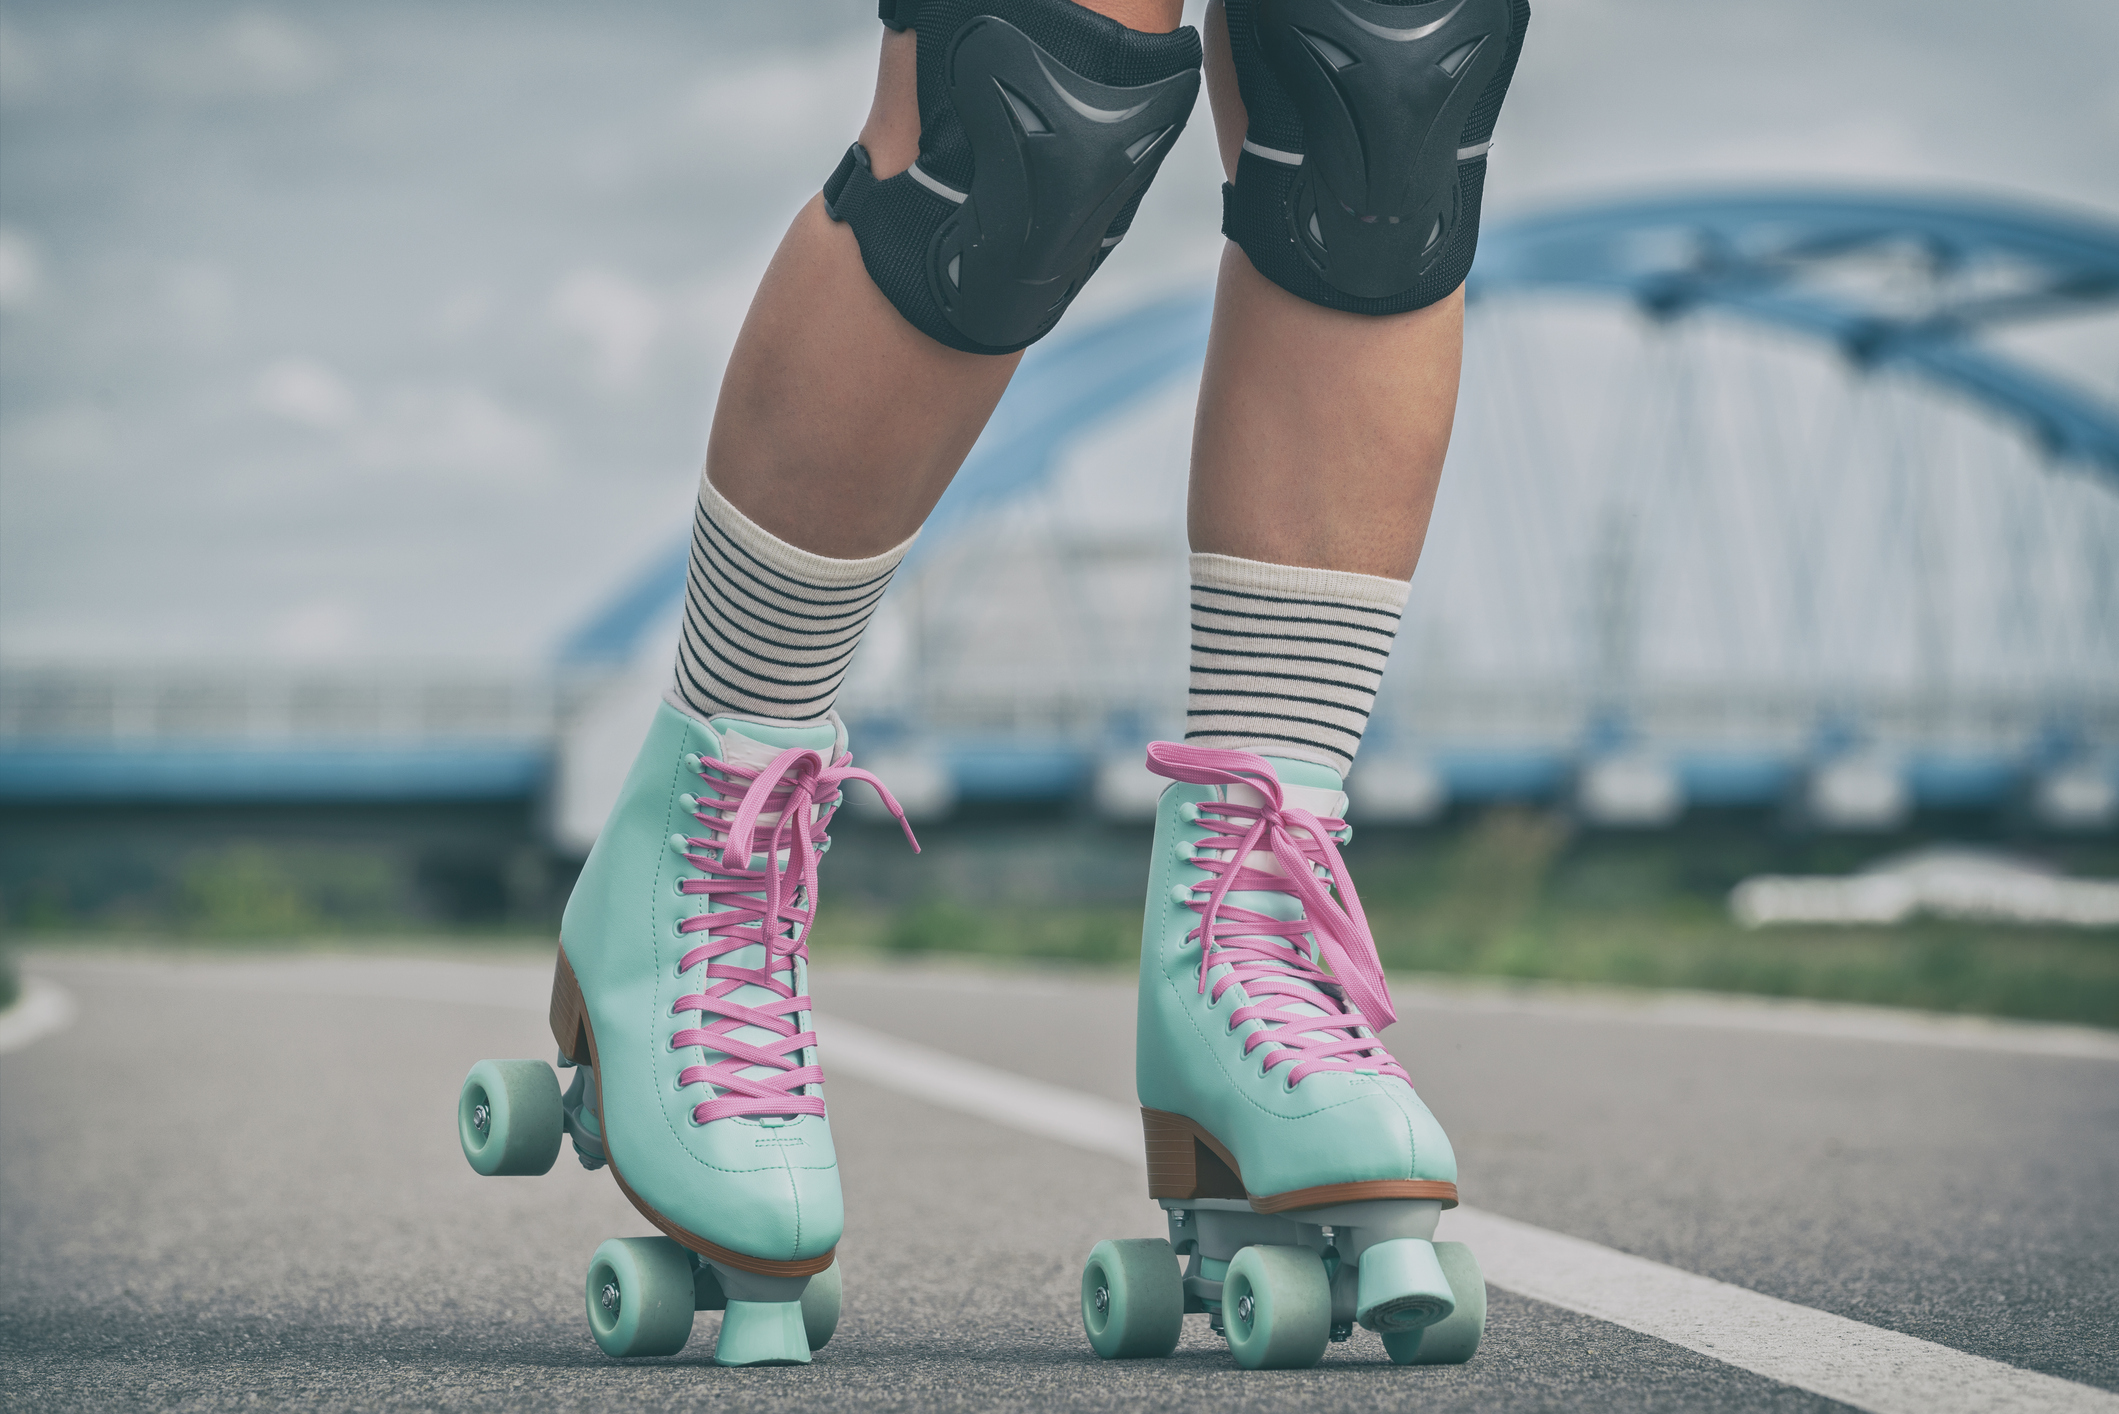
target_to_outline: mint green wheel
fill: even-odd
[[[1230,1350],[1239,1365],[1248,1369],[1301,1369],[1317,1365],[1328,1346],[1332,1321],[1330,1284],[1320,1253],[1305,1247],[1262,1245],[1242,1248],[1230,1263],[1224,1278],[1221,1315]]]
[[[564,1129],[561,1093],[551,1067],[541,1060],[483,1060],[471,1067],[459,1095],[459,1137],[466,1160],[483,1175],[542,1175],[550,1170],[558,1154]]]
[[[1435,1255],[1451,1287],[1455,1305],[1450,1315],[1439,1322],[1418,1330],[1382,1335],[1384,1346],[1395,1364],[1440,1364],[1463,1363],[1472,1359],[1482,1337],[1486,1311],[1486,1288],[1477,1261],[1467,1246],[1461,1243],[1435,1242]]]
[[[605,1353],[620,1358],[673,1355],[682,1349],[689,1338],[693,1321],[695,1292],[691,1260],[687,1251],[669,1238],[659,1237],[607,1240],[598,1247],[589,1267],[584,1287],[587,1313],[594,1340]]]
[[[1170,1243],[1163,1239],[1104,1240],[1094,1248],[1084,1268],[1081,1286],[1083,1324],[1094,1351],[1104,1359],[1166,1357],[1174,1350],[1182,1334],[1184,1307],[1183,1285]]]
[[[799,1301],[808,1345],[812,1351],[823,1348],[832,1337],[840,1316],[843,1289],[840,1271],[835,1261],[825,1271],[811,1277]]]

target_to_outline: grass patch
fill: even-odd
[[[1727,914],[1728,891],[1757,872],[1839,874],[1943,836],[1914,834],[1886,839],[1790,834],[1757,817],[1690,816],[1681,829],[1652,833],[1582,832],[1553,812],[1501,807],[1421,831],[1360,830],[1348,854],[1386,966],[1394,976],[1416,972],[1749,993],[2119,1026],[2119,931],[1922,922],[1892,928],[1739,928]],[[16,946],[96,945],[548,955],[570,874],[554,866],[475,870],[415,859],[405,850],[254,839],[167,850],[167,873],[153,880],[122,876],[131,893],[88,894],[59,869],[0,887],[0,923]],[[929,841],[937,868],[919,877],[902,870],[891,835],[888,869],[841,871],[828,885],[815,948],[822,957],[944,955],[1131,969],[1137,955],[1147,836],[1071,824],[938,834]],[[2007,841],[2074,875],[2119,876],[2119,840]],[[0,998],[16,984],[0,955]],[[982,885],[1000,896],[973,901],[967,891]]]
[[[825,955],[859,953],[905,956],[935,953],[1012,960],[1034,959],[1097,966],[1134,966],[1139,951],[1141,920],[1137,907],[1078,908],[1014,905],[975,908],[942,896],[932,895],[900,909],[826,902],[817,928],[816,950]]]
[[[1752,826],[1651,835],[1585,835],[1549,812],[1497,808],[1453,829],[1356,843],[1351,859],[1387,970],[1745,993],[2119,1026],[2119,932],[1925,921],[1889,927],[1741,929],[1729,916],[1725,897],[1736,881],[1758,871],[1843,873],[1902,843],[1774,835]],[[818,948],[1063,960],[1082,964],[1131,965],[1137,954],[1140,914],[1131,907],[1008,906],[974,908],[937,896],[895,909],[826,906]],[[2070,861],[2083,873],[2112,869],[2104,845]]]

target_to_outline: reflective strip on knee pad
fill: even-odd
[[[1359,313],[1396,313],[1433,304],[1459,287],[1473,262],[1487,150],[1529,20],[1529,0],[1432,0],[1411,4],[1358,0],[1226,0],[1232,48],[1249,123],[1234,182],[1224,186],[1224,234],[1241,246],[1258,271],[1294,294],[1323,306]]]
[[[1196,30],[1146,35],[1065,0],[883,0],[885,22],[919,35],[918,84],[922,126],[920,158],[908,171],[878,182],[859,142],[851,147],[823,189],[828,214],[852,228],[871,278],[910,323],[947,346],[992,355],[1021,349],[1047,332],[1128,228],[1138,203],[1186,122],[1198,92],[1201,50]]]

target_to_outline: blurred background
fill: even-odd
[[[1737,7],[1654,0],[1541,0],[1491,164],[1456,443],[1377,724],[1353,777],[1354,863],[1388,966],[1416,970],[1754,991],[2119,1023],[2119,69],[2119,12],[2101,0],[2004,7],[1892,0]],[[49,3],[0,3],[0,920],[12,942],[107,938],[405,945],[547,938],[670,664],[691,501],[720,370],[771,247],[860,126],[879,37],[867,0],[767,4]],[[888,597],[841,701],[861,754],[911,805],[928,851],[914,862],[873,819],[843,823],[817,950],[977,953],[1124,966],[1134,953],[1152,787],[1140,746],[1180,730],[1184,676],[1183,477],[1218,234],[1220,173],[1202,108],[1120,251],[1024,371]]]

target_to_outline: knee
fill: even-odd
[[[1472,262],[1492,128],[1511,80],[1529,17],[1528,0],[1463,0],[1455,5],[1392,7],[1335,0],[1227,0],[1225,22],[1246,125],[1233,182],[1225,190],[1225,232],[1269,280],[1314,303],[1359,313],[1394,313],[1435,303],[1459,287]]]
[[[828,211],[853,229],[870,276],[909,323],[946,345],[976,353],[1012,353],[1047,333],[1129,228],[1134,211],[1189,116],[1198,90],[1200,49],[1195,30],[1143,34],[1069,0],[890,0],[890,21],[908,23],[915,34],[919,157],[895,175],[865,143],[855,143],[823,189]],[[898,120],[888,115],[877,131],[898,132]],[[886,45],[883,77],[890,77],[893,55]]]

